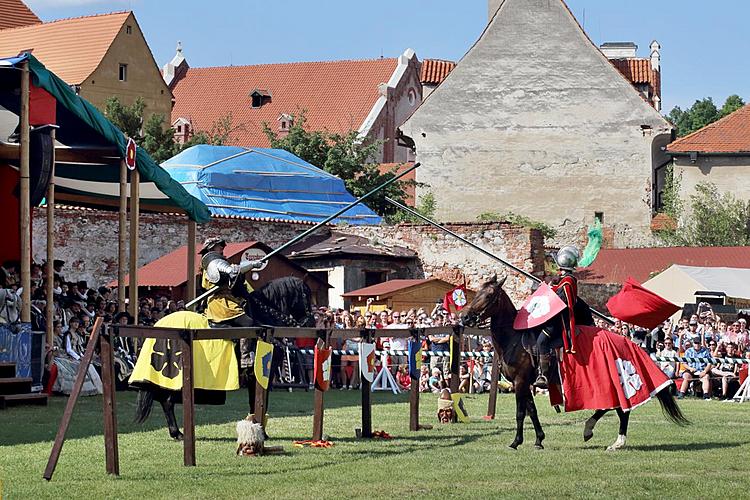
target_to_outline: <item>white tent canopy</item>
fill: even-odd
[[[642,284],[645,288],[680,306],[686,303],[695,303],[695,291],[703,291],[724,292],[727,297],[750,300],[750,269],[744,268],[712,267],[699,267],[679,265],[674,265]]]

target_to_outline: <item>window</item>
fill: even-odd
[[[287,122],[282,120],[281,125],[282,130],[286,130],[287,128]]]
[[[127,64],[119,64],[119,81],[127,81]]]
[[[182,132],[182,127],[183,126],[179,125],[177,127],[177,132],[180,133]]]
[[[251,97],[252,97],[252,106],[253,108],[257,108],[261,107],[262,103],[262,98],[264,97],[257,93],[253,93]]]
[[[128,34],[128,35],[132,34],[132,26],[130,25],[126,25],[126,34]]]
[[[604,220],[604,212],[595,212],[594,216],[596,220],[598,220],[600,224],[603,224]]]
[[[386,281],[386,271],[364,271],[365,277],[365,287],[366,287],[381,283]]]

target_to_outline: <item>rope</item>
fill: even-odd
[[[705,362],[713,364],[727,363],[744,364],[750,364],[750,359],[742,358],[726,358],[704,357],[667,356],[658,356],[654,354],[651,354],[652,360],[660,362],[677,362],[686,363]]]
[[[465,351],[460,353],[462,357],[475,358],[492,358],[494,352],[475,351]],[[376,356],[384,355],[409,356],[409,351],[405,350],[387,350],[375,350]],[[449,357],[450,355],[449,351],[422,351],[423,356],[424,355],[439,357]],[[352,350],[332,350],[332,354],[339,355],[359,355],[359,351],[356,349]],[[290,350],[294,350],[304,354],[314,354],[314,349],[301,349],[294,347],[289,347]]]

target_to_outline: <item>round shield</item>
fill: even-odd
[[[131,138],[129,138],[127,143],[126,150],[125,161],[126,165],[129,170],[135,170],[136,164],[136,153],[137,147],[135,141]]]

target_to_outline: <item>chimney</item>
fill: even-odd
[[[504,0],[488,0],[488,22],[491,20],[499,8],[503,1]]]
[[[636,58],[637,46],[634,42],[605,42],[600,47],[601,52],[609,59],[621,59]]]
[[[650,57],[652,69],[656,71],[660,71],[660,52],[661,46],[655,39],[650,45],[651,52]]]

